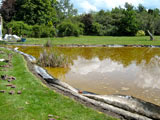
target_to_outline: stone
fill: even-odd
[[[10,91],[9,94],[12,95],[16,92],[14,91]]]
[[[16,88],[16,86],[14,85],[12,85],[11,88]]]
[[[8,80],[8,82],[11,82],[13,80]]]
[[[6,75],[1,75],[1,79],[4,80],[8,79],[8,76]]]
[[[0,93],[5,93],[5,90],[0,90]]]
[[[17,94],[22,94],[22,92],[20,91],[18,91]]]
[[[10,87],[12,86],[12,84],[8,84],[5,86]]]
[[[51,118],[47,119],[50,120],[55,120],[57,119]]]
[[[53,115],[51,114],[49,114],[48,117],[53,117]]]
[[[12,76],[8,78],[10,79],[8,80],[16,80],[16,78]]]

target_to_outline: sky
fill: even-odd
[[[74,8],[78,9],[78,12],[81,13],[87,13],[91,11],[98,11],[102,9],[105,10],[111,10],[113,8],[121,6],[122,7],[124,6],[125,2],[131,3],[132,5],[137,6],[140,4],[141,4],[147,8],[147,9],[152,8],[152,9],[155,8],[159,8],[160,10],[160,0],[70,0],[70,1],[74,6]]]

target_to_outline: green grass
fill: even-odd
[[[47,120],[48,118],[48,114],[51,114],[60,117],[56,120],[114,120],[114,119],[96,111],[86,107],[70,99],[69,98],[59,94],[46,87],[42,83],[42,82],[31,73],[29,71],[27,68],[26,62],[22,56],[16,53],[13,53],[13,57],[12,62],[13,67],[7,69],[9,70],[5,71],[0,71],[0,75],[5,74],[16,77],[16,80],[11,82],[12,84],[17,85],[15,89],[4,86],[9,83],[8,82],[3,80],[0,80],[0,90],[5,90],[8,92],[4,93],[0,93],[0,120]],[[23,94],[19,95],[15,94],[14,95],[10,95],[7,93],[11,90],[15,90],[16,91],[21,90]],[[1,54],[0,55],[0,59],[3,58],[7,58],[7,55]],[[4,50],[6,53],[10,51],[8,51],[3,49],[0,49],[0,50]]]
[[[141,37],[120,37],[104,36],[82,36],[78,37],[71,37],[55,38],[27,38],[26,42],[20,44],[44,44],[49,40],[51,40],[53,44],[57,45],[62,44],[76,44],[93,45],[98,44],[100,45],[105,44],[103,45],[110,44],[127,45],[160,45],[160,36],[155,36],[155,41],[150,41],[150,40],[149,36]]]

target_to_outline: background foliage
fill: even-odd
[[[12,0],[6,0],[2,2],[2,6],[0,10],[4,20],[4,32],[7,33],[7,30],[10,26],[12,29],[14,34],[21,35],[25,34],[29,37],[53,37],[57,36],[61,37],[68,36],[91,35],[107,36],[111,35],[112,36],[133,36],[137,35],[138,31],[144,31],[147,36],[147,29],[151,32],[156,35],[160,35],[160,10],[156,8],[157,9],[147,9],[142,5],[140,3],[138,7],[134,7],[133,5],[126,3],[124,8],[118,7],[112,9],[111,11],[107,10],[108,11],[101,10],[97,12],[93,12],[81,14],[77,14],[77,9],[74,9],[73,3],[72,5],[69,0]]]

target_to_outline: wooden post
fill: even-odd
[[[153,41],[154,39],[152,34],[148,29],[147,31],[150,37],[150,40]]]

